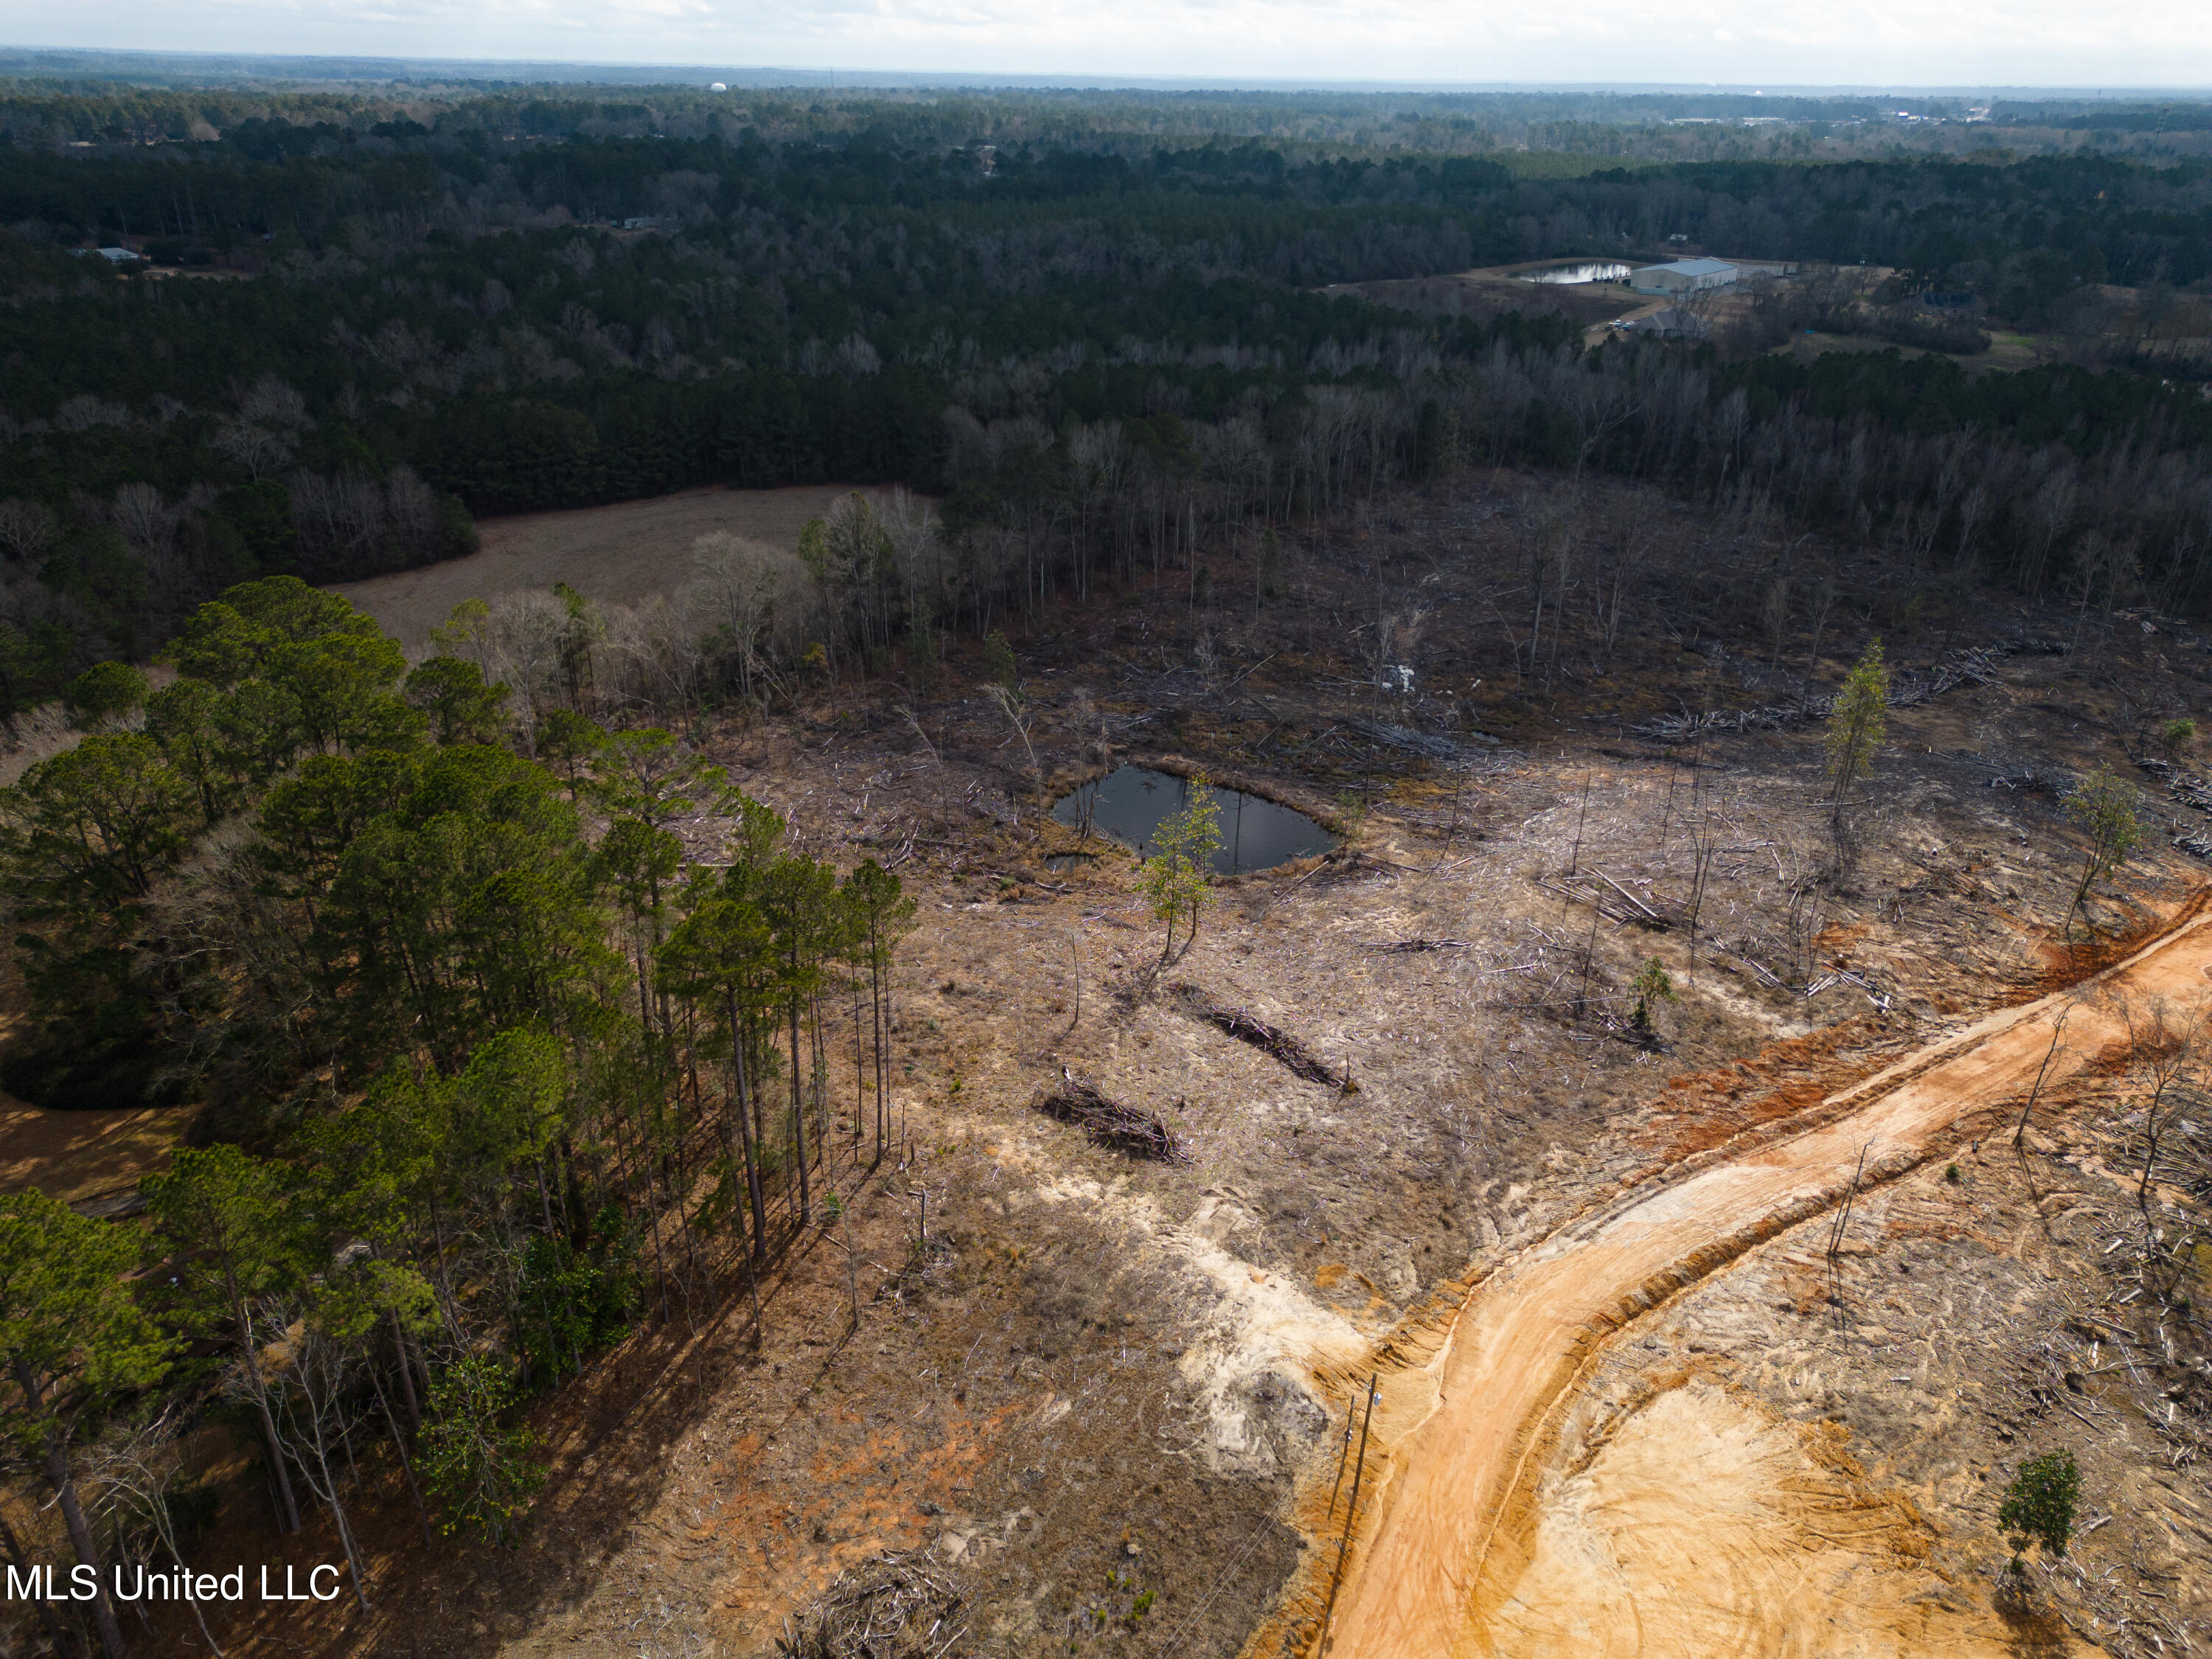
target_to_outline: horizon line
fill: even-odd
[[[0,43],[0,76],[16,78],[20,66],[4,62],[9,57],[70,56],[118,60],[171,60],[182,64],[356,66],[353,74],[327,77],[338,82],[404,78],[368,74],[373,69],[406,70],[463,82],[531,81],[510,71],[559,70],[558,79],[586,85],[621,83],[594,78],[592,70],[617,75],[634,86],[682,86],[696,76],[750,76],[745,91],[788,88],[860,92],[939,88],[959,90],[1218,91],[1459,94],[1543,93],[1632,96],[1705,95],[1843,98],[2022,96],[2095,101],[2151,98],[2212,100],[2212,84],[2083,87],[1998,82],[1843,82],[1484,80],[1155,75],[1000,70],[939,70],[545,58],[428,57],[337,52],[262,52],[21,45]],[[278,80],[303,78],[274,70],[252,78]]]

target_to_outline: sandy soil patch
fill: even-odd
[[[1494,1652],[1602,1659],[1638,1655],[1889,1656],[1942,1654],[2002,1659],[2017,1652],[2003,1620],[1985,1607],[1948,1605],[1949,1586],[1919,1559],[1929,1552],[1924,1529],[1907,1506],[1873,1497],[1835,1450],[1839,1436],[1790,1424],[1709,1380],[1698,1377],[1662,1393],[1615,1425],[1585,1462],[1547,1492],[1526,1569],[1491,1620]]]
[[[701,535],[720,530],[793,548],[805,521],[823,514],[853,486],[830,485],[750,491],[703,488],[644,501],[568,511],[525,514],[483,521],[480,551],[467,557],[334,586],[414,652],[428,645],[429,631],[465,600],[566,583],[600,603],[631,603],[680,586],[693,577],[691,544]]]

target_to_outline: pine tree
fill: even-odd
[[[514,1379],[501,1361],[489,1354],[472,1354],[453,1363],[434,1386],[422,1433],[426,1482],[445,1514],[441,1530],[450,1535],[467,1529],[495,1543],[510,1541],[532,1494],[543,1484],[546,1469],[531,1457],[536,1443],[529,1430],[508,1423],[514,1396]]]
[[[2007,1570],[2016,1576],[2025,1571],[2024,1553],[2031,1542],[2039,1544],[2046,1557],[2063,1555],[2070,1537],[2080,1492],[2080,1473],[2071,1451],[2063,1449],[2026,1461],[2008,1487],[1998,1512],[1998,1524],[2014,1553]]]
[[[1840,859],[1847,842],[1848,811],[1856,790],[1869,768],[1884,736],[1891,682],[1880,638],[1875,638],[1848,675],[1828,720],[1826,739],[1827,775],[1831,784],[1832,824]]]
[[[156,1230],[179,1265],[181,1283],[178,1311],[195,1333],[222,1332],[237,1357],[237,1375],[258,1421],[286,1530],[298,1531],[301,1520],[280,1441],[264,1351],[264,1339],[283,1334],[260,1328],[263,1299],[297,1289],[306,1276],[306,1263],[286,1215],[290,1203],[279,1166],[255,1159],[233,1145],[179,1149],[169,1171],[147,1177],[141,1186]]]
[[[844,896],[854,915],[853,945],[866,964],[870,989],[872,1049],[876,1104],[876,1157],[883,1156],[888,1127],[886,1103],[890,1068],[890,1036],[892,1027],[891,961],[898,942],[915,925],[916,902],[903,896],[899,879],[872,859],[864,860],[847,877]]]
[[[1187,951],[1197,933],[1200,912],[1209,896],[1212,860],[1220,844],[1218,804],[1207,780],[1200,775],[1188,781],[1184,806],[1161,823],[1152,835],[1154,854],[1146,864],[1143,879],[1153,915],[1167,925],[1161,965],[1176,958],[1175,939],[1179,919],[1188,915],[1190,932],[1182,949]]]
[[[35,1191],[0,1198],[0,1367],[21,1395],[7,1425],[53,1492],[80,1565],[90,1566],[101,1581],[91,1609],[100,1641],[110,1659],[120,1659],[126,1648],[108,1593],[100,1553],[77,1491],[70,1453],[80,1434],[120,1397],[157,1382],[168,1368],[170,1345],[137,1302],[125,1276],[139,1263],[139,1240],[132,1230],[82,1216]]]

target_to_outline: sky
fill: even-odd
[[[1847,0],[1674,0],[1658,7],[1607,0],[1546,5],[1526,0],[87,0],[70,7],[0,0],[0,41],[11,46],[655,64],[926,71],[1320,82],[1709,82],[1728,84],[2212,88],[2212,4],[2206,0],[1882,0],[1870,5]]]

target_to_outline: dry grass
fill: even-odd
[[[142,1176],[161,1170],[193,1115],[190,1109],[103,1111],[57,1111],[33,1106],[0,1091],[0,1194],[35,1188],[51,1198],[111,1214],[128,1200]],[[15,1037],[21,1015],[0,1013],[0,1048]],[[9,1000],[21,1000],[11,987]]]
[[[748,491],[705,488],[654,499],[569,511],[526,514],[484,521],[480,551],[465,558],[333,587],[373,617],[413,653],[427,646],[429,633],[462,601],[566,583],[601,604],[633,604],[655,594],[672,592],[693,578],[692,544],[701,536],[717,530],[793,548],[805,521],[824,514],[852,485],[827,485]]]

